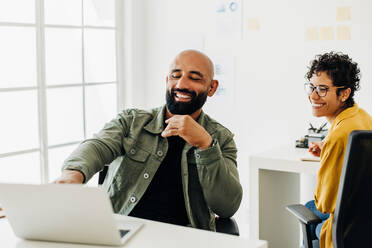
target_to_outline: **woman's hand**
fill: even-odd
[[[323,142],[311,142],[309,146],[309,152],[313,155],[317,157],[319,157],[321,153],[321,150],[323,146]]]

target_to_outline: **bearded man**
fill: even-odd
[[[178,54],[170,65],[169,73],[166,78],[166,105],[149,111],[134,109],[124,110],[91,139],[86,140],[65,160],[62,170],[62,174],[54,183],[85,183],[96,173],[102,170],[105,164],[110,164],[110,171],[105,181],[108,186],[108,191],[115,213],[180,225],[215,231],[215,215],[225,218],[230,217],[238,210],[242,197],[242,190],[237,169],[236,157],[237,149],[231,132],[203,112],[202,108],[208,96],[212,97],[218,88],[218,81],[213,79],[214,69],[212,61],[203,53],[193,50],[187,50]]]

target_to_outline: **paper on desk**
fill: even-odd
[[[316,162],[320,162],[320,157],[313,156],[313,155],[309,153],[310,154],[304,155],[305,156],[301,157],[301,161],[307,161]]]

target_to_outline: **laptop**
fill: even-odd
[[[61,184],[47,184],[43,185],[21,184],[6,184],[0,183],[0,204],[5,212],[7,218],[16,236],[25,239],[62,242],[78,243],[104,245],[121,246],[140,229],[143,223],[129,218],[123,221],[117,222],[113,214],[111,203],[103,187],[86,187],[81,185]]]

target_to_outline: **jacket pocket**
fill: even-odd
[[[141,175],[147,163],[146,163],[150,155],[150,152],[146,151],[139,147],[134,145],[126,153],[123,157],[123,159],[119,167],[115,176],[114,180],[118,187],[119,188],[123,188],[123,187],[128,189],[133,187],[136,183]]]
[[[132,160],[139,162],[146,162],[150,154],[150,152],[146,151],[139,147],[134,145],[127,151],[126,156]]]

